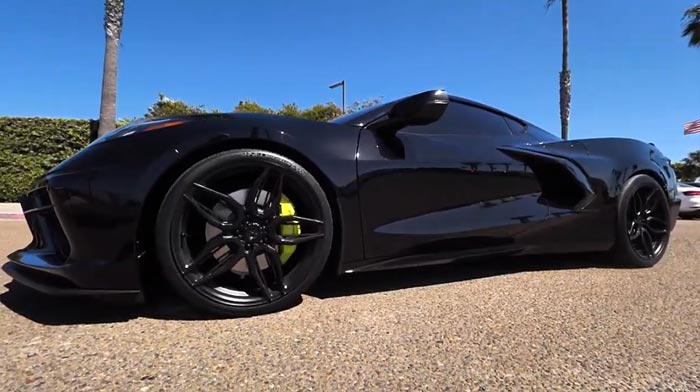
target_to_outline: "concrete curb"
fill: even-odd
[[[0,203],[0,220],[24,220],[24,215],[21,207],[19,203]]]
[[[0,213],[0,220],[24,220],[24,215],[22,214],[8,214]]]

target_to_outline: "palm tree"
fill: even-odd
[[[562,8],[562,24],[563,42],[562,59],[562,70],[560,73],[560,108],[561,130],[561,137],[566,140],[568,137],[568,126],[570,113],[571,95],[571,73],[568,66],[568,29],[569,25],[568,20],[568,0],[561,0]],[[547,0],[547,7],[548,9],[558,0]]]
[[[116,127],[116,93],[118,56],[119,42],[122,30],[124,11],[124,0],[105,0],[105,12],[104,27],[106,35],[102,86],[99,125],[98,136],[104,135]]]
[[[689,46],[700,47],[700,5],[695,5],[686,11],[684,15],[683,20],[685,24],[682,35],[684,37],[689,36]]]

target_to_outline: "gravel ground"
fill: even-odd
[[[248,319],[218,320],[193,320],[177,302],[164,300],[158,307],[108,305],[92,300],[50,298],[14,284],[5,274],[0,275],[0,390],[69,390],[94,389],[121,390],[225,389],[232,390],[518,390],[522,389],[645,390],[700,390],[700,221],[680,221],[665,259],[653,269],[633,270],[608,268],[590,260],[562,259],[528,259],[496,260],[465,265],[350,276],[313,290],[299,306],[281,313]],[[29,236],[23,222],[0,222],[0,255],[27,244]]]

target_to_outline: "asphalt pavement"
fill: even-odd
[[[197,319],[175,299],[161,298],[156,305],[134,306],[107,304],[96,300],[51,298],[10,282],[10,278],[0,272],[0,390],[228,390],[380,390],[650,390],[700,390],[700,221],[679,221],[666,256],[654,269],[623,269],[611,267],[594,258],[541,258],[499,259],[458,265],[352,275],[313,289],[298,306],[284,312],[247,319]],[[0,254],[5,255],[30,241],[24,222],[0,221]]]

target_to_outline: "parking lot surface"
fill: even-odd
[[[133,306],[113,305],[89,299],[62,299],[48,297],[10,282],[10,277],[0,272],[0,391],[97,389],[146,391],[207,389],[252,390],[465,390],[547,389],[700,390],[700,221],[679,221],[666,256],[656,267],[642,270],[613,268],[593,258],[541,258],[497,259],[457,265],[347,276],[313,289],[298,306],[280,313],[246,319],[194,319],[188,309],[173,299],[162,298],[156,305]],[[29,233],[24,222],[0,221],[0,256],[29,243]]]

